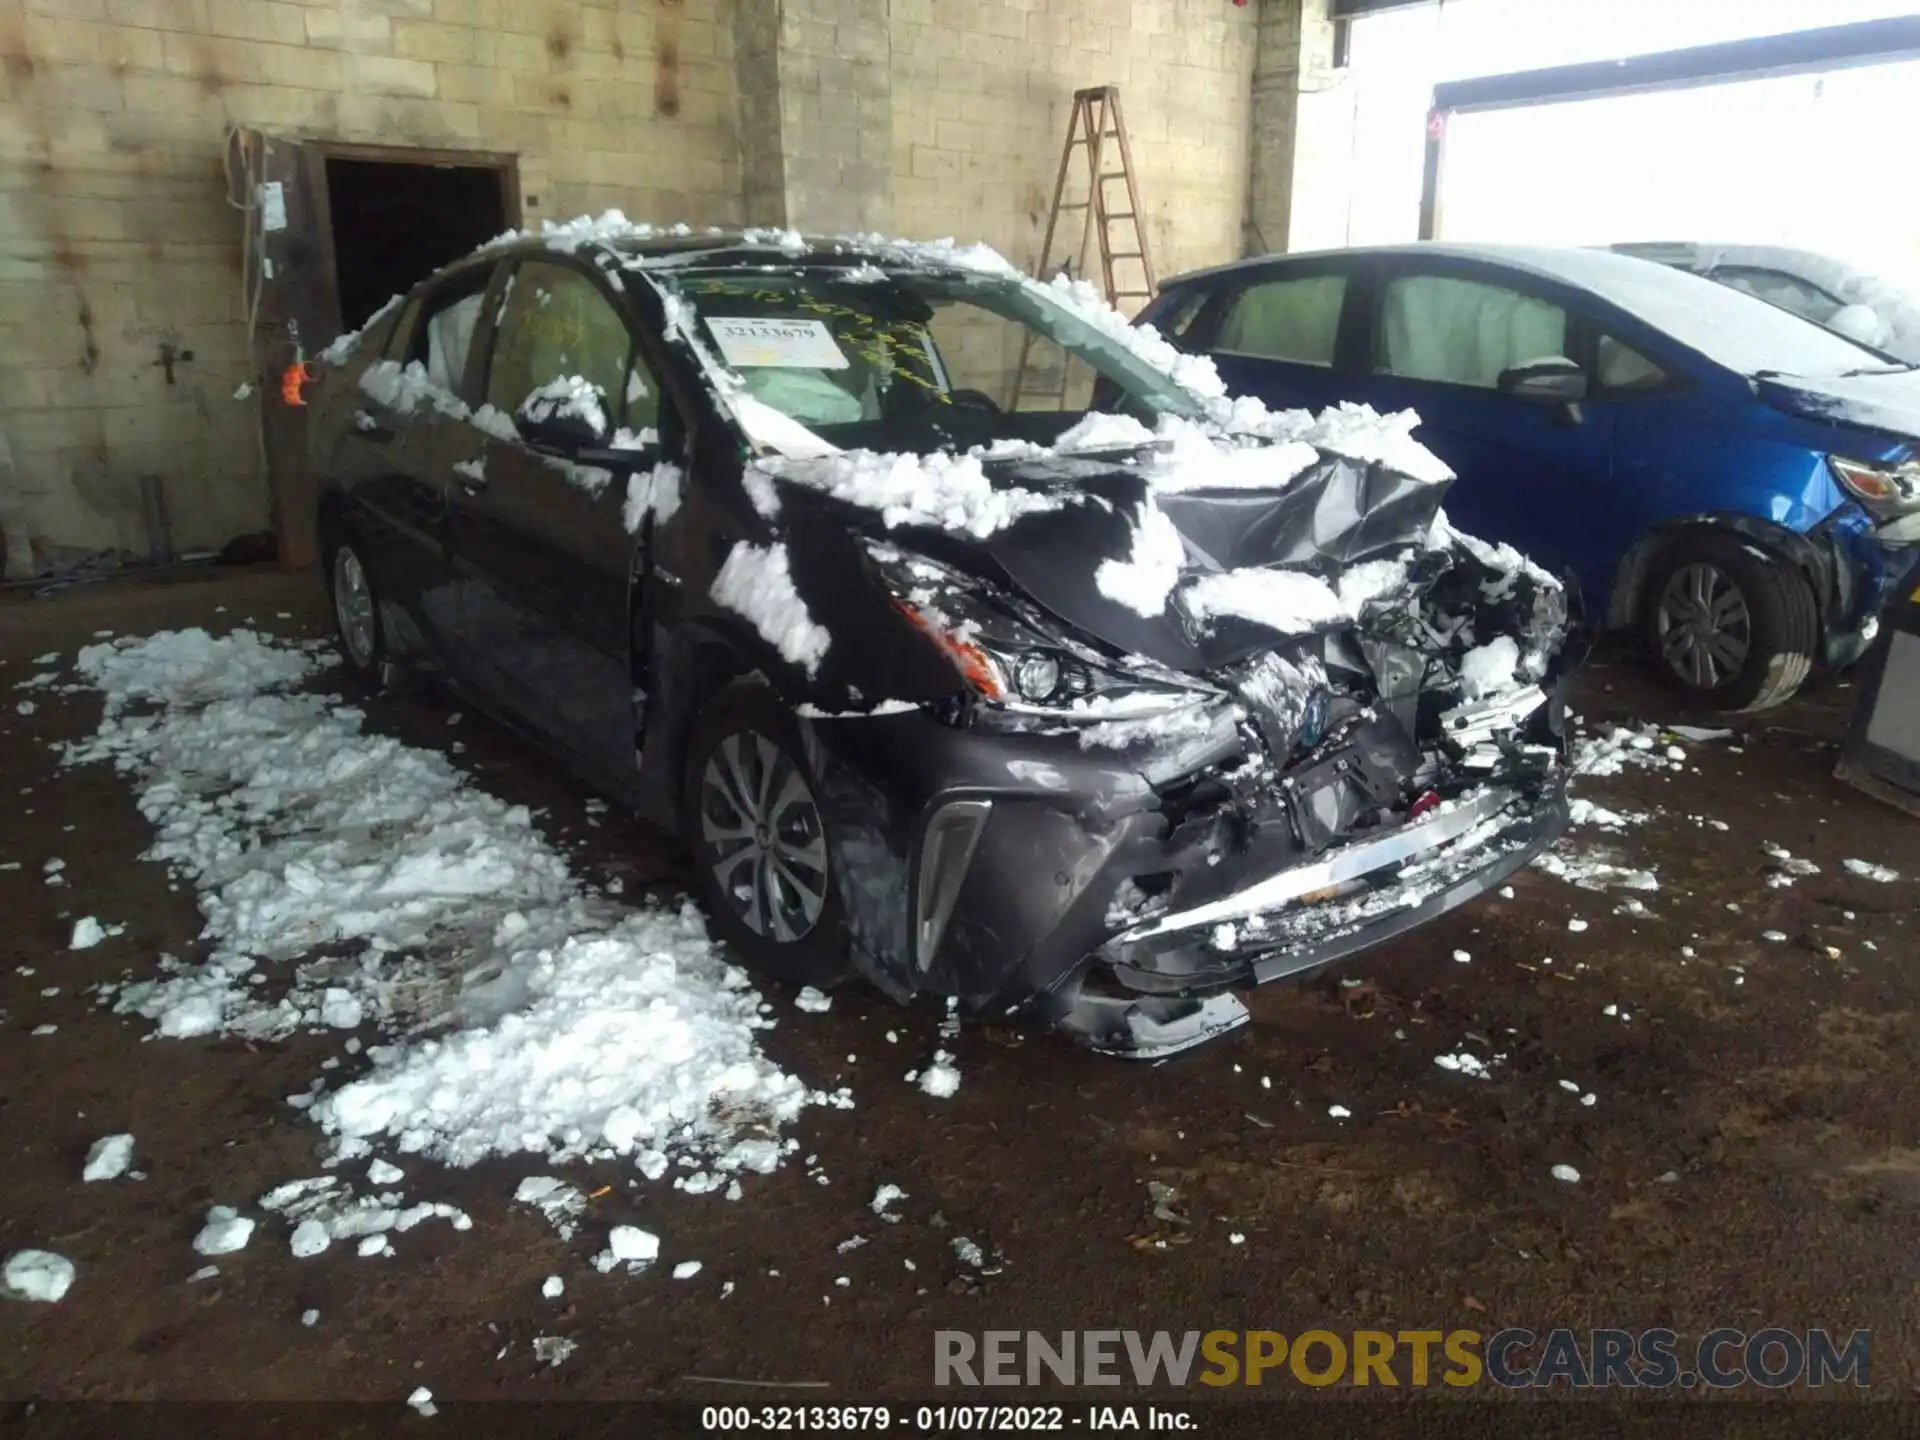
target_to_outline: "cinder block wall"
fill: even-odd
[[[239,216],[225,204],[221,141],[229,122],[291,138],[516,152],[526,219],[620,206],[630,213],[723,224],[742,218],[733,34],[720,0],[0,0],[0,517],[20,566],[25,534],[70,546],[147,548],[135,476],[146,469],[166,472],[175,538],[180,547],[212,546],[268,522],[251,404],[232,398],[247,365],[240,296]],[[160,345],[193,352],[167,385]]]
[[[1111,83],[1120,86],[1154,261],[1163,275],[1238,257],[1245,211],[1254,15],[1223,0],[891,0],[895,228],[915,234],[987,240],[1024,268],[1036,267],[1075,89]]]
[[[233,123],[289,138],[516,153],[527,220],[621,207],[634,217],[721,224],[749,221],[988,240],[1024,267],[1035,265],[1074,88],[1121,85],[1155,259],[1164,274],[1240,254],[1247,187],[1254,15],[1223,0],[0,0],[0,526],[9,534],[9,573],[24,570],[26,535],[64,546],[146,548],[136,475],[165,472],[177,545],[212,546],[268,522],[252,404],[232,398],[248,371],[240,292],[239,218],[224,201],[222,134]],[[167,384],[161,346],[193,352]]]

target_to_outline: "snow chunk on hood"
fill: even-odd
[[[885,454],[868,451],[854,451],[816,459],[762,459],[755,464],[758,472],[818,490],[848,503],[879,511],[888,526],[930,526],[986,538],[1027,515],[1061,509],[1067,498],[1019,489],[996,488],[985,473],[979,453]]]
[[[814,676],[832,640],[826,629],[813,621],[792,580],[787,549],[783,542],[764,549],[744,541],[734,545],[711,588],[714,601],[746,618],[784,658]]]
[[[1186,558],[1185,543],[1173,521],[1148,496],[1134,525],[1132,549],[1127,560],[1104,559],[1095,572],[1095,585],[1102,595],[1148,618],[1162,614]]]
[[[1286,570],[1251,567],[1201,576],[1182,591],[1182,602],[1193,618],[1203,624],[1220,615],[1233,616],[1249,620],[1284,634],[1303,634],[1325,625],[1345,622],[1351,615],[1331,586],[1314,575]]]

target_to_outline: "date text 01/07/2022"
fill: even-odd
[[[1193,1416],[1186,1408],[1149,1405],[989,1405],[945,1404],[904,1407],[841,1405],[707,1406],[701,1410],[701,1430],[708,1433],[896,1433],[912,1435],[944,1435],[958,1433],[1041,1433],[1133,1431],[1188,1432],[1199,1428]]]

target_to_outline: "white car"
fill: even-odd
[[[1763,245],[1729,245],[1688,242],[1639,242],[1613,245],[1615,251],[1665,263],[1720,282],[1791,311],[1840,334],[1912,364],[1920,364],[1920,297],[1895,283],[1827,255],[1793,248]]]

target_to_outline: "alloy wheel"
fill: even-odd
[[[699,810],[702,836],[713,853],[712,869],[719,889],[751,931],[785,945],[805,938],[817,925],[827,898],[829,878],[823,825],[816,800],[801,769],[772,740],[754,730],[725,735],[709,757],[702,773]]]
[[[1753,639],[1752,621],[1746,598],[1736,583],[1717,566],[1698,560],[1678,568],[1666,583],[1656,607],[1656,629],[1663,662],[1682,680],[1701,690],[1715,690],[1731,682],[1745,667]]]
[[[375,647],[376,623],[372,591],[361,562],[351,547],[343,544],[336,550],[333,568],[333,596],[340,633],[353,661],[362,668],[371,664]]]

